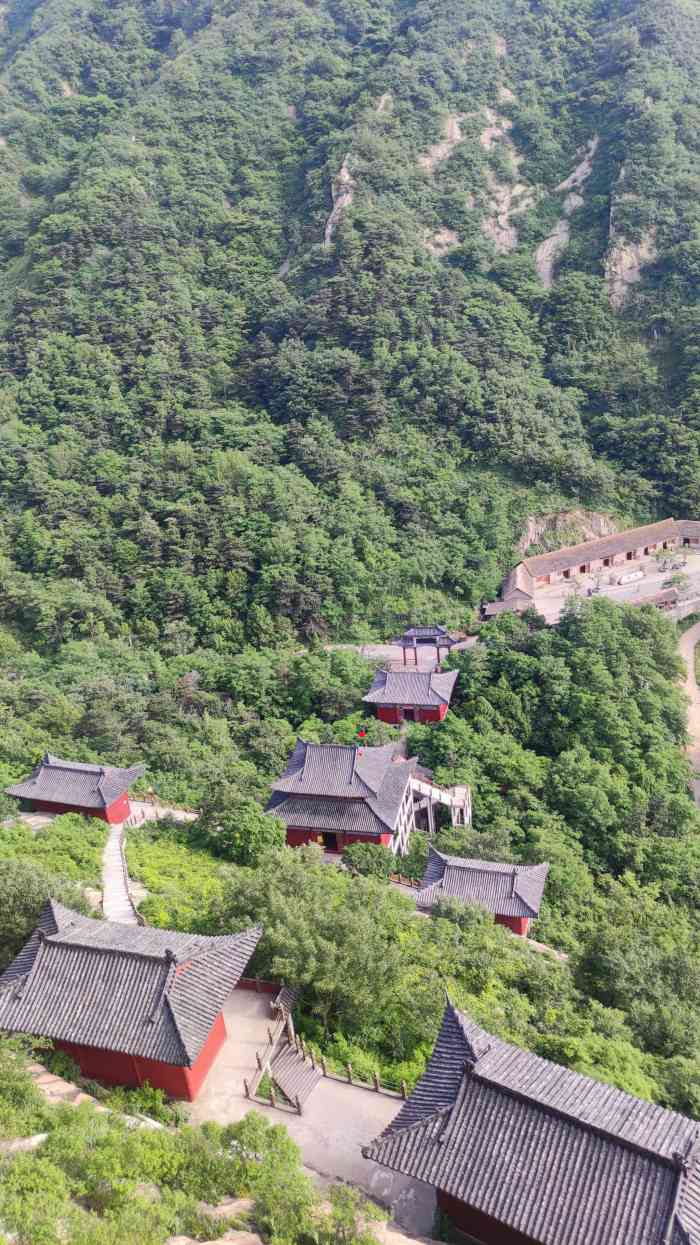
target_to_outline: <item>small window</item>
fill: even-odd
[[[608,557],[603,559],[603,567],[610,567],[611,563],[611,559],[612,558]]]
[[[629,560],[633,560],[634,555],[633,552],[629,551],[626,554],[626,560],[631,561]]]
[[[583,574],[587,573],[587,566],[586,564],[582,564],[579,568],[579,573]]]

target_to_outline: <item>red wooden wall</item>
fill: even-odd
[[[508,928],[513,932],[521,936],[526,937],[528,933],[530,918],[524,917],[513,917],[500,915],[496,915],[495,922]]]
[[[404,709],[399,706],[379,706],[377,710],[377,717],[385,723],[395,725],[400,724],[404,719]],[[448,706],[444,704],[439,707],[418,709],[418,719],[421,722],[443,721],[448,711]]]
[[[130,807],[128,794],[126,792],[106,808],[94,808],[63,804],[40,800],[34,800],[30,801],[33,811],[42,812],[57,814],[74,812],[86,816],[93,816],[112,824],[126,821],[130,815]]]
[[[440,1190],[436,1190],[438,1207],[447,1215],[455,1226],[481,1245],[540,1245],[537,1241],[501,1223]]]
[[[137,1056],[58,1041],[53,1044],[68,1054],[79,1066],[83,1076],[101,1081],[107,1084],[137,1087],[147,1081],[156,1088],[160,1088],[170,1097],[192,1101],[197,1095],[210,1068],[226,1037],[226,1031],[223,1016],[220,1012],[196,1061],[191,1068],[178,1066]]]
[[[338,852],[342,852],[346,846],[354,842],[370,842],[376,844],[380,843],[387,846],[391,843],[392,836],[389,832],[375,835],[377,836],[347,834],[329,831],[336,834],[337,848]],[[293,827],[287,830],[287,845],[294,847],[300,846],[310,843],[322,843],[321,831]]]

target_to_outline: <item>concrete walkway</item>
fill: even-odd
[[[358,1186],[389,1209],[396,1222],[413,1234],[430,1235],[435,1206],[434,1191],[428,1186],[380,1167],[362,1158],[361,1147],[375,1138],[396,1115],[401,1104],[399,1099],[345,1084],[328,1078],[318,1084],[304,1106],[302,1116],[251,1102],[244,1096],[243,1077],[251,1078],[255,1067],[255,1050],[265,1046],[270,1015],[270,996],[236,989],[223,1006],[228,1037],[190,1110],[190,1117],[195,1124],[213,1120],[222,1124],[231,1123],[243,1118],[251,1108],[258,1110],[274,1123],[284,1125],[301,1150],[304,1165],[319,1177],[343,1180]]]
[[[690,628],[680,637],[679,649],[686,666],[686,676],[685,689],[689,702],[687,723],[689,738],[687,754],[695,775],[700,775],[700,694],[695,675],[695,649],[700,640],[700,622]],[[700,805],[700,777],[696,777],[692,783],[696,804]]]
[[[122,846],[124,829],[123,822],[110,826],[103,856],[102,873],[102,907],[106,919],[125,924],[137,925],[138,921],[129,897],[122,857]]]

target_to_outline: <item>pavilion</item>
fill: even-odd
[[[376,706],[377,717],[386,723],[395,724],[408,720],[424,723],[444,720],[447,712],[458,675],[457,671],[438,672],[422,671],[396,671],[378,670],[367,694],[363,698],[363,702]]]
[[[299,739],[282,776],[274,783],[267,811],[282,819],[287,827],[287,842],[291,847],[319,841],[327,850],[341,852],[351,843],[360,841],[381,844],[403,854],[415,825],[413,777],[427,772],[420,769],[416,757],[407,760],[398,753],[394,744],[377,747],[351,745],[317,744]]]
[[[418,648],[426,646],[435,647],[437,656],[437,665],[442,661],[441,655],[443,648],[448,655],[452,646],[457,642],[455,638],[449,634],[445,627],[438,624],[408,628],[401,636],[394,639],[392,643],[402,648],[403,665],[407,665],[407,652],[414,651],[414,663],[418,667]]]

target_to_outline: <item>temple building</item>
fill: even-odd
[[[398,671],[378,670],[368,693],[363,698],[363,702],[375,706],[378,719],[390,724],[399,724],[405,720],[423,723],[441,721],[446,717],[455,684],[458,676],[458,672]]]
[[[229,936],[207,937],[92,919],[77,913],[50,899],[43,907],[35,932],[0,978],[0,1027],[2,1031],[47,1038],[74,1059],[84,1076],[111,1084],[135,1087],[147,1082],[175,1098],[194,1099],[227,1035],[222,1010],[224,1001],[237,984],[263,932],[259,926]]]
[[[130,814],[129,787],[144,774],[144,766],[140,765],[124,768],[63,760],[46,752],[41,761],[27,778],[5,789],[6,794],[19,798],[24,808],[30,811],[57,814],[71,812],[97,817],[110,823],[119,823],[127,820]]]
[[[394,744],[377,747],[314,744],[299,739],[284,773],[273,785],[273,792],[267,810],[286,822],[288,845],[297,846],[311,842],[321,843],[327,850],[341,852],[351,843],[358,841],[381,843],[396,852],[404,852],[415,823],[412,777],[421,774],[428,779],[427,771],[422,771],[416,758],[407,760],[398,754]]]
[[[474,1245],[700,1245],[700,1125],[695,1121],[527,1052],[488,1033],[448,1002],[440,1031],[426,1071],[392,1123],[362,1152],[368,1160],[435,1187],[439,1208]]]
[[[457,857],[440,853],[431,844],[425,873],[416,900],[418,910],[431,910],[440,898],[453,898],[467,904],[477,904],[494,915],[496,923],[505,926],[518,935],[527,937],[530,921],[538,916],[549,868],[548,862],[537,865],[517,865]]]

